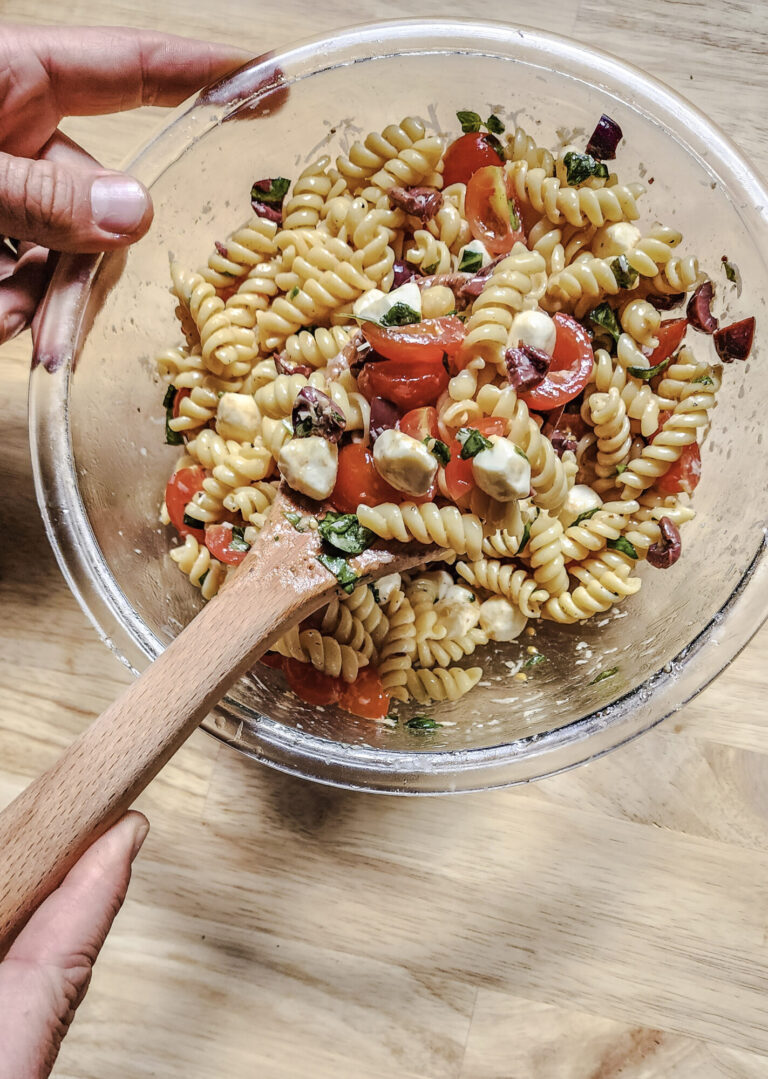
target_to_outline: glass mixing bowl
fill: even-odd
[[[458,21],[403,21],[357,28],[256,61],[186,104],[127,168],[151,187],[156,213],[150,234],[122,256],[62,258],[46,303],[31,378],[31,434],[38,497],[52,544],[72,590],[113,652],[134,670],[141,670],[194,615],[201,600],[167,557],[171,536],[158,525],[158,507],[177,449],[164,446],[163,386],[154,370],[153,354],[179,338],[168,287],[168,254],[192,268],[204,261],[213,242],[247,216],[250,183],[263,175],[296,175],[303,163],[324,152],[336,153],[361,134],[414,112],[438,130],[455,131],[457,109],[493,110],[527,128],[541,144],[555,144],[562,131],[584,139],[603,111],[617,119],[626,135],[618,164],[622,177],[647,179],[641,223],[659,219],[678,228],[717,284],[717,309],[730,319],[756,314],[759,334],[749,363],[727,367],[714,425],[703,451],[703,478],[696,494],[697,518],[683,530],[684,557],[666,574],[643,567],[644,590],[613,614],[570,628],[541,624],[534,640],[549,661],[532,669],[527,683],[511,679],[529,637],[481,656],[486,676],[468,698],[428,709],[443,726],[428,732],[382,727],[332,709],[312,709],[287,692],[280,673],[263,667],[239,682],[202,726],[243,753],[300,776],[348,787],[389,792],[432,793],[486,788],[535,779],[598,756],[654,725],[690,700],[729,663],[757,629],[766,614],[765,532],[768,492],[759,478],[768,377],[759,360],[765,316],[768,194],[740,155],[708,120],[667,88],[609,56],[554,36],[505,25]],[[740,291],[725,281],[721,256],[737,263],[743,283]],[[706,356],[712,344],[702,336],[693,345]]]

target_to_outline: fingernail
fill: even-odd
[[[139,852],[149,832],[149,824],[147,820],[142,820],[136,826],[133,846],[131,856],[131,862],[135,859]]]
[[[104,231],[122,235],[134,232],[145,218],[149,205],[149,197],[143,185],[132,177],[120,175],[98,177],[92,184],[90,196],[93,220]]]

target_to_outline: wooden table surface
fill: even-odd
[[[300,1076],[335,1079],[703,1079],[768,1076],[768,720],[765,691],[768,630],[763,630],[724,676],[675,719],[601,762],[526,788],[448,799],[390,799],[321,788],[255,765],[198,732],[139,802],[153,824],[126,901],[54,1073],[58,1079],[280,1079]],[[3,514],[0,548],[0,802],[10,801],[118,692],[129,677],[99,641],[64,584],[42,531],[33,491],[26,426],[26,383],[30,343],[28,335],[2,348]],[[476,14],[555,30],[627,58],[678,89],[730,132],[758,168],[768,173],[768,9],[758,0],[522,3],[518,0],[488,0]],[[3,19],[39,23],[124,24],[225,40],[262,51],[367,18],[416,14],[408,0],[335,0],[258,5],[251,0],[131,0],[0,0]],[[160,124],[158,109],[70,123],[66,129],[107,165],[116,164]],[[422,0],[418,14],[465,15],[470,9],[458,0]]]

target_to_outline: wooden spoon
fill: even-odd
[[[298,532],[285,517],[286,511],[314,517],[316,510],[282,485],[262,532],[229,584],[197,616],[136,681],[68,748],[58,762],[23,791],[0,815],[0,956],[39,904],[52,892],[89,845],[123,814],[237,678],[241,676],[289,628],[329,601],[339,584],[317,560],[322,544],[316,531]],[[357,574],[367,579],[404,570],[437,557],[437,548],[395,543],[375,546],[349,562]]]

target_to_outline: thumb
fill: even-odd
[[[106,251],[125,246],[139,239],[149,228],[153,214],[150,196],[142,184],[131,176],[98,168],[91,169],[75,167],[53,160],[33,160],[0,153],[0,234],[35,243],[54,250],[84,253]]]

